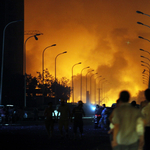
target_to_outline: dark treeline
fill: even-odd
[[[40,98],[41,102],[44,96],[44,99],[52,101],[56,100],[56,101],[58,104],[59,99],[61,99],[68,100],[70,97],[71,89],[68,85],[69,81],[69,79],[62,77],[60,80],[56,79],[56,84],[55,82],[55,78],[51,75],[47,69],[44,72],[44,85],[43,82],[43,77],[41,73],[39,72],[37,72],[37,76],[35,77],[34,77],[30,74],[29,73],[26,77],[26,94],[28,101],[35,99]],[[55,98],[56,95],[56,99]]]

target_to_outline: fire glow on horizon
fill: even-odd
[[[127,90],[131,92],[131,96],[136,96],[139,90],[144,90],[147,86],[143,84],[142,75],[143,68],[141,65],[141,59],[140,55],[148,55],[138,49],[142,48],[149,50],[150,43],[138,38],[138,36],[143,36],[146,38],[150,38],[150,30],[146,27],[137,24],[138,20],[148,25],[150,18],[136,13],[137,9],[150,14],[149,7],[150,2],[138,0],[137,1],[131,0],[123,1],[117,0],[112,2],[95,0],[95,1],[83,0],[85,1],[75,0],[72,1],[68,0],[56,0],[58,1],[46,0],[42,1],[38,0],[25,0],[25,31],[32,30],[38,30],[44,34],[39,36],[37,42],[34,38],[29,40],[26,47],[27,53],[27,74],[31,74],[35,77],[37,71],[42,71],[42,53],[45,48],[46,47],[55,43],[58,45],[47,49],[44,54],[45,58],[44,63],[45,68],[47,68],[54,77],[55,73],[55,57],[60,53],[67,50],[67,53],[62,55],[57,58],[57,78],[67,77],[70,81],[70,87],[72,83],[71,79],[72,75],[72,66],[79,62],[83,63],[74,67],[74,83],[75,101],[80,100],[80,90],[81,70],[89,65],[91,70],[94,69],[94,73],[98,72],[98,75],[92,77],[92,91],[91,91],[93,102],[94,104],[95,96],[98,103],[99,96],[98,92],[100,86],[99,83],[100,78],[96,79],[97,86],[95,83],[95,78],[100,75],[108,81],[104,83],[101,92],[101,97],[105,97],[105,101],[109,106],[116,101],[121,90]],[[83,88],[82,96],[85,103],[85,96],[86,74],[89,69],[85,69],[82,74]],[[88,74],[87,86],[87,90],[90,90],[90,76],[93,74]],[[25,39],[29,36],[25,35]]]

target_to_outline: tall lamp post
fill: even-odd
[[[11,24],[22,21],[24,20],[15,20],[17,21],[12,21],[6,24],[3,30],[3,36],[2,49],[2,55],[1,68],[1,77],[0,90],[0,105],[2,102],[2,93],[3,79],[3,74],[4,60],[4,52],[5,38],[5,32],[7,27]]]
[[[139,24],[150,28],[150,26],[142,23],[141,22],[137,22],[137,24]]]
[[[143,76],[143,79],[148,80],[149,79],[148,76]]]
[[[106,78],[102,78],[104,79],[99,80],[99,104],[100,106],[100,95],[101,91],[100,90],[101,90],[101,86],[100,82]]]
[[[143,49],[140,49],[140,50],[145,52],[149,54],[150,54],[150,52],[147,51]]]
[[[137,13],[148,16],[150,17],[150,15],[148,14],[146,14],[140,11],[136,11]]]
[[[100,77],[101,77],[103,76],[99,76],[95,78],[95,105],[96,103],[96,79]]]
[[[73,77],[73,70],[74,66],[79,65],[77,64],[81,64],[81,62],[77,63],[72,66],[72,100],[74,104],[74,90]]]
[[[44,99],[44,54],[45,50],[49,48],[50,47],[56,46],[56,44],[55,44],[48,46],[43,50],[42,55],[42,74],[43,78],[42,82],[43,86],[43,101]]]
[[[82,72],[84,69],[91,68],[89,66],[84,68],[81,70],[81,86],[80,90],[81,88],[80,96],[80,100],[82,100]]]
[[[150,66],[150,64],[146,62],[142,61],[140,62],[147,64],[148,66],[149,68]]]
[[[42,70],[43,82],[43,86],[44,84],[44,53],[47,48],[51,47],[56,46],[56,44],[52,44],[54,45],[51,45],[45,48],[42,53]]]
[[[149,70],[149,76],[148,87],[150,90],[150,63],[145,62],[143,61],[140,62],[147,64],[149,66],[147,66],[143,64],[140,65],[147,67]],[[140,50],[145,52],[149,54],[150,56],[150,52],[146,51],[147,50],[140,49]],[[150,62],[150,59],[146,57],[141,55],[141,57],[146,59]]]
[[[150,59],[146,57],[141,55],[141,57],[147,59],[150,63]]]
[[[149,75],[148,74],[144,74],[142,75],[144,79],[146,77],[147,80]]]
[[[148,87],[150,89],[150,64],[146,62],[143,61],[140,62],[147,64],[147,65],[141,64],[143,66],[147,67],[149,71],[149,81],[148,81]],[[147,57],[148,60],[150,61]],[[147,66],[147,65],[149,65]],[[145,57],[144,57],[145,58]]]
[[[103,90],[103,94],[102,94],[104,98],[101,99],[104,99],[105,98],[105,94],[104,87]],[[103,86],[103,84],[108,80],[104,80],[102,83],[101,87],[103,87]]]
[[[149,66],[142,64],[140,65],[146,67],[149,69]]]
[[[92,76],[96,75],[97,74],[99,73],[94,73],[96,74],[91,75],[90,80],[90,102],[92,99],[91,92],[92,94],[91,87],[91,82]]]
[[[150,78],[150,68],[147,66],[143,64],[140,65],[147,67],[149,70],[144,69],[143,73],[142,71],[143,81],[144,83],[143,84],[147,84],[147,83],[145,83],[147,81],[148,83],[148,87],[149,89],[150,83],[149,84]],[[149,74],[145,73],[146,70]],[[145,79],[145,77],[146,77],[146,78]]]
[[[149,72],[148,70],[144,69],[142,72],[143,75],[145,75],[149,76],[149,74],[145,73],[146,71]]]
[[[148,64],[149,68],[149,82],[148,87],[150,90],[150,64],[147,63],[145,64]],[[136,11],[137,13],[148,16],[149,18],[150,16],[150,15],[142,12],[140,11]],[[142,23],[141,22],[137,22],[138,24],[143,25],[150,28],[150,26]],[[138,37],[145,40],[148,40],[146,41],[150,42],[150,40],[144,38],[140,36]],[[149,54],[150,54],[149,52],[142,49],[139,49],[146,52]],[[148,57],[147,59],[149,60]],[[142,55],[141,57],[143,57]],[[145,63],[144,61],[143,63]],[[145,57],[144,56],[144,58],[145,58]],[[143,66],[144,66],[144,65],[143,64]]]
[[[26,107],[26,44],[29,39],[33,37],[36,39],[34,40],[38,40],[37,36],[42,35],[40,34],[36,34],[31,36],[30,36],[25,40],[24,45],[24,107]]]
[[[67,53],[67,51],[65,51],[63,52],[58,54],[55,58],[55,106],[56,104],[56,60],[59,55]]]
[[[143,39],[149,42],[150,42],[150,40],[143,37],[141,36],[137,36],[141,39]]]
[[[87,91],[87,77],[88,73],[92,72],[93,71],[95,70],[89,70],[91,71],[87,72],[86,77],[86,104],[88,102]]]

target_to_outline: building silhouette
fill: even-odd
[[[20,22],[13,23],[8,26],[7,27],[5,32],[4,45],[4,51],[3,76],[2,93],[2,97],[1,104],[13,104],[19,106],[23,106],[24,102],[24,86],[23,65],[23,56],[24,36],[24,21],[18,21]],[[3,32],[6,25],[11,22],[14,21],[22,19],[24,20],[24,0],[1,0],[0,3],[0,12],[1,18],[0,16],[1,21],[0,26],[0,66],[2,66],[2,54],[3,36]]]

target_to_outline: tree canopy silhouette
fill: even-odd
[[[44,93],[44,97],[48,97],[53,98],[55,97],[56,94],[56,97],[57,103],[60,98],[67,100],[70,98],[71,89],[68,85],[70,80],[65,77],[62,77],[59,81],[57,78],[56,82],[56,86],[57,90],[55,95],[55,80],[53,76],[52,76],[48,70],[47,68],[45,71],[44,69],[44,80],[43,82],[43,77],[41,73],[39,72],[37,72],[37,77],[34,77],[30,74],[29,76],[28,74],[26,79],[27,85],[27,95],[30,96],[35,96],[40,94],[43,95]]]

